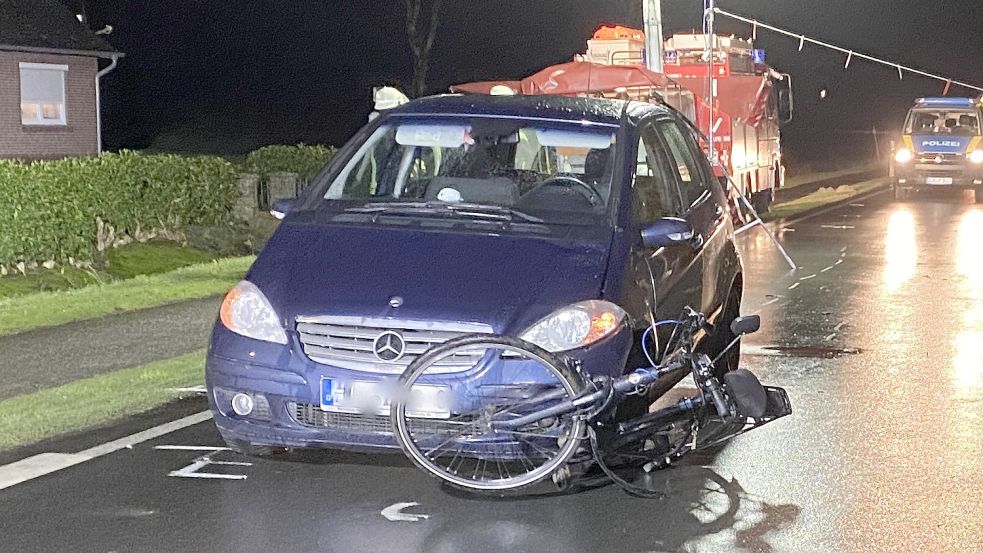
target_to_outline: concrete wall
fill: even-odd
[[[97,153],[97,131],[95,93],[95,77],[97,70],[97,59],[88,57],[0,51],[0,158],[49,159]],[[65,77],[66,93],[66,126],[26,126],[21,123],[20,72],[19,66],[20,62],[60,64],[70,67]]]

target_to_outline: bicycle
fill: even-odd
[[[635,495],[651,495],[618,475],[611,467],[628,466],[650,470],[666,468],[686,453],[718,444],[792,413],[787,393],[781,388],[763,386],[750,371],[739,369],[724,374],[722,383],[714,374],[713,364],[739,343],[739,337],[759,330],[759,316],[736,318],[730,327],[736,338],[713,360],[696,350],[698,333],[713,330],[704,315],[687,307],[679,319],[652,324],[676,326],[661,364],[638,369],[618,378],[589,375],[577,362],[511,336],[468,335],[435,346],[410,364],[398,379],[400,391],[393,400],[390,415],[395,436],[405,454],[421,469],[455,487],[476,492],[507,493],[527,488],[551,477],[560,488],[570,485],[572,466],[596,465],[613,481]],[[646,394],[652,383],[686,367],[691,371],[699,393],[661,409],[620,422],[613,417],[617,405],[633,394]],[[497,367],[494,381],[511,383],[482,387],[474,381],[489,375],[466,374],[450,381],[440,362],[454,355],[472,355],[483,353],[485,360],[498,358],[504,362],[486,364]],[[465,394],[445,394],[453,398],[434,408],[434,397],[458,388],[470,390]]]

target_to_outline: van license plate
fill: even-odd
[[[931,185],[949,185],[953,184],[953,178],[949,177],[926,177],[926,184]]]

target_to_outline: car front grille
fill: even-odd
[[[289,402],[287,406],[291,417],[298,423],[307,427],[360,433],[393,434],[390,418],[386,416],[331,412],[323,411],[318,405]],[[481,427],[477,422],[416,418],[406,418],[411,432],[426,435],[478,435],[482,433]]]
[[[440,323],[436,322],[325,316],[327,317],[298,317],[296,328],[306,355],[315,362],[353,370],[384,374],[399,374],[416,358],[434,346],[466,334],[489,334],[493,331],[488,325],[472,323]],[[429,373],[449,373],[465,371],[475,366],[486,352],[478,350],[469,352],[461,352],[441,360],[433,365]],[[404,354],[396,360],[386,362],[375,355],[374,346],[376,339],[386,332],[395,332],[405,344]]]

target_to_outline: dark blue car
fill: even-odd
[[[297,199],[246,277],[227,295],[213,333],[207,361],[207,384],[217,426],[228,443],[237,450],[261,455],[272,447],[396,448],[389,424],[387,390],[410,362],[434,345],[463,334],[490,333],[516,336],[576,359],[592,374],[620,374],[656,359],[667,336],[642,336],[654,320],[673,318],[687,305],[704,312],[716,323],[702,344],[710,354],[732,340],[728,324],[741,311],[742,275],[726,198],[689,124],[671,108],[647,103],[553,97],[442,96],[417,100],[376,118],[341,149],[301,198]],[[436,429],[460,403],[486,392],[534,385],[537,377],[512,368],[507,358],[485,358],[482,350],[442,360],[441,370],[454,377],[454,387],[437,381],[416,400],[417,417],[432,419]],[[645,409],[644,397],[625,410]]]

